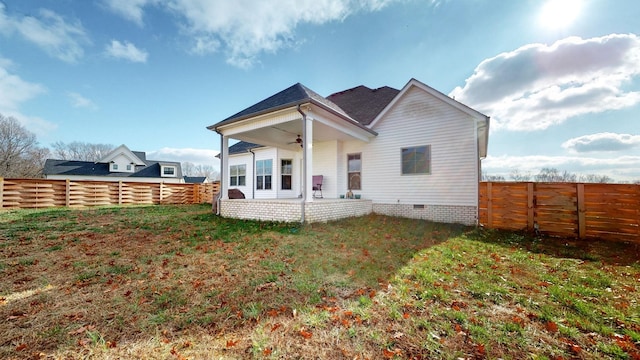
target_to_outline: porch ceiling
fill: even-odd
[[[302,138],[302,119],[290,121],[264,127],[247,131],[233,135],[233,138],[240,140],[268,146],[272,146],[282,148],[288,148],[292,150],[299,150],[300,146],[296,141],[298,135]],[[318,142],[334,140],[339,140],[344,141],[356,139],[356,138],[342,131],[318,121],[313,121],[313,141]]]
[[[299,135],[303,139],[303,119],[295,106],[260,115],[240,122],[227,125],[223,131],[230,137],[236,139],[262,145],[299,150],[301,145],[295,141]],[[367,142],[377,134],[350,119],[346,119],[317,106],[310,104],[303,108],[309,120],[311,118],[313,142],[319,142],[337,140],[345,141],[350,140],[358,140]]]

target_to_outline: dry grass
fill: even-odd
[[[640,277],[637,247],[625,244],[574,243],[542,240],[511,233],[475,231],[464,227],[372,215],[328,224],[298,226],[214,218],[208,206],[156,206],[147,207],[4,212],[0,223],[0,358],[154,358],[158,359],[267,358],[373,359],[382,358],[637,358],[640,339],[638,292]]]

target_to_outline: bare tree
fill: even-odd
[[[507,180],[503,177],[505,176],[497,175],[491,175],[484,172],[482,174],[482,181],[495,182],[503,182]]]
[[[565,170],[563,173],[560,173],[558,169],[554,168],[542,168],[538,174],[534,176],[535,182],[576,182],[577,176]]]
[[[76,141],[68,143],[60,142],[61,141],[52,144],[53,150],[53,156],[61,160],[93,161],[98,161],[103,158],[114,149],[114,146],[110,144],[95,144]]]
[[[580,182],[591,183],[609,183],[613,182],[613,179],[606,175],[588,174],[584,175],[582,175],[578,178]]]
[[[525,173],[521,173],[519,169],[515,169],[511,171],[510,175],[509,175],[512,180],[512,181],[521,182],[526,182],[531,181],[532,176],[530,172]]]
[[[49,152],[48,149],[38,147],[36,136],[21,125],[18,120],[12,117],[6,117],[0,114],[0,177],[37,177],[41,176],[42,169]]]
[[[182,162],[181,165],[182,172],[184,176],[196,176],[195,173],[196,173],[195,168],[195,164],[194,164],[191,162]]]
[[[215,170],[213,166],[209,165],[196,164],[189,162],[183,162],[181,165],[183,175],[188,176],[196,176],[207,177],[210,181],[219,180],[219,172]]]

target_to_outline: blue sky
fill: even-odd
[[[479,0],[236,0],[0,0],[0,114],[17,118],[46,148],[56,141],[125,144],[133,150],[146,151],[149,158],[218,166],[219,137],[205,128],[299,81],[323,96],[360,85],[402,87],[413,77],[491,117],[489,154],[482,167],[488,174],[508,176],[514,169],[535,174],[544,166],[581,174],[604,174],[620,181],[640,180],[640,20],[640,2],[632,0],[521,0],[517,1]]]

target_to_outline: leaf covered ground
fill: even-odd
[[[209,206],[154,206],[76,210],[64,209],[2,212],[0,216],[0,358],[48,359],[52,358],[263,359],[302,358],[335,359],[559,359],[640,358],[640,250],[638,245],[546,238],[374,215],[329,223],[303,226],[222,219],[211,215]]]

